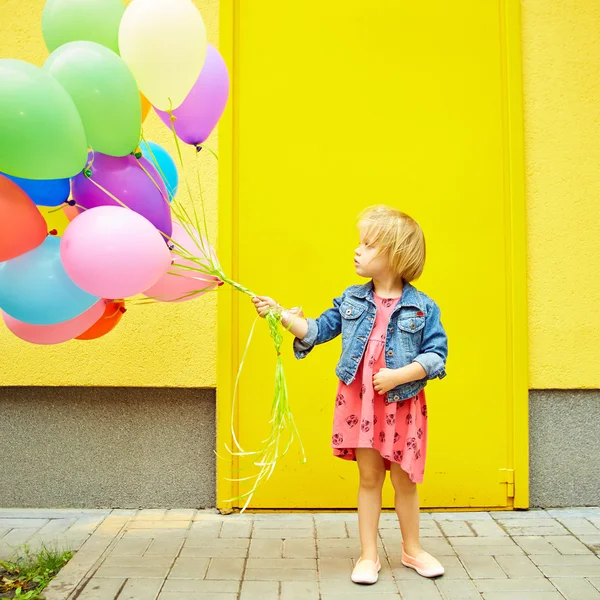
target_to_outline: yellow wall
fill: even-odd
[[[600,387],[600,40],[598,26],[600,19],[600,3],[587,0],[523,0],[523,40],[528,228],[529,288],[530,388],[571,388]]]
[[[598,269],[600,262],[600,170],[600,121],[600,41],[597,24],[600,20],[600,4],[586,0],[523,0],[523,35],[528,225],[530,368],[530,388],[565,388],[600,387],[600,280]],[[57,347],[45,348],[29,346],[0,329],[2,385],[142,385],[215,386],[216,338],[216,298],[212,296],[180,306],[133,306],[115,332],[104,340],[93,342],[73,342]],[[42,0],[2,0],[1,14],[0,57],[20,58],[41,65],[47,54],[41,34]],[[210,230],[216,232],[216,164],[201,154],[201,172],[207,192]],[[196,0],[207,24],[210,42],[218,44],[218,0]],[[147,137],[174,151],[168,132],[152,114],[147,123]],[[216,135],[208,143],[216,148]]]
[[[216,295],[210,294],[198,300],[176,305],[132,305],[116,330],[104,339],[90,342],[75,341],[52,347],[33,346],[20,341],[0,325],[0,385],[43,385],[196,386],[216,386]],[[41,15],[45,0],[1,0],[0,57],[23,59],[41,66],[48,54],[41,33]],[[211,242],[215,243],[216,225],[217,163],[207,151],[199,155],[200,172],[207,202]],[[195,0],[207,25],[209,42],[218,46],[219,30],[218,0]],[[171,134],[152,112],[145,124],[145,137],[164,146],[175,156],[175,149]],[[192,182],[196,182],[194,150],[190,148],[186,152],[190,161],[187,171]],[[214,134],[206,145],[216,150],[217,140]],[[185,185],[180,185],[179,197],[185,194]]]

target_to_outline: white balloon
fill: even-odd
[[[129,67],[136,79],[139,89],[156,108],[166,111],[177,108],[183,101],[194,85],[200,73],[205,59],[207,42],[205,25],[201,15],[191,0],[134,0],[124,12],[119,29],[119,48],[121,57]]]

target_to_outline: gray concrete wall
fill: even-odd
[[[537,507],[589,506],[600,506],[600,390],[546,390],[530,392],[530,491],[531,505]]]
[[[134,388],[68,388],[0,387],[0,507],[108,508],[171,507],[201,508],[215,505],[215,391],[206,389]]]

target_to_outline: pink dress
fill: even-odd
[[[413,482],[422,484],[426,454],[427,428],[427,408],[424,390],[414,397],[400,402],[388,402],[386,396],[376,393],[373,386],[373,375],[386,366],[384,352],[387,324],[399,299],[384,299],[374,295],[377,309],[374,326],[355,379],[350,385],[339,382],[335,408],[332,441],[335,456],[349,460],[356,460],[355,448],[372,448],[378,450],[385,461],[386,469],[390,469],[390,461],[399,464]]]

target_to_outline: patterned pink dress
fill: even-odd
[[[335,456],[349,460],[356,460],[355,448],[375,448],[385,460],[386,469],[390,469],[390,462],[398,463],[414,483],[422,483],[423,479],[426,454],[427,428],[427,408],[424,390],[414,397],[400,402],[388,402],[386,396],[376,393],[373,386],[373,375],[386,366],[384,352],[387,324],[399,299],[384,299],[374,295],[377,310],[373,330],[367,344],[362,362],[359,366],[356,377],[350,385],[339,382],[335,408],[332,441]]]

